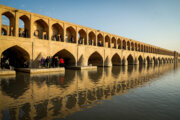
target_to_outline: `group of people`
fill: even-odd
[[[65,67],[65,63],[63,58],[60,58],[56,56],[57,57],[52,57],[48,56],[47,58],[46,56],[46,60],[43,56],[40,61],[40,66],[43,67],[51,68],[52,67]]]

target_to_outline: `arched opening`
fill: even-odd
[[[147,64],[150,64],[151,62],[149,56],[147,56],[147,60],[146,58],[147,62]]]
[[[137,51],[141,52],[139,51],[141,51],[140,46],[140,44],[138,44]]]
[[[2,20],[0,21],[2,21],[1,25],[4,26],[6,26],[8,29],[7,34],[5,34],[3,35],[14,36],[15,24],[15,19],[14,15],[10,12],[6,12],[4,13],[3,13],[1,18]],[[2,28],[1,29],[2,31]],[[2,35],[2,32],[1,33]]]
[[[102,34],[99,34],[97,38],[98,40],[98,46],[99,46],[103,47],[104,45],[103,41],[103,37]]]
[[[95,52],[92,54],[91,55],[88,60],[88,65],[97,66],[103,66],[103,59],[101,55],[97,52]]]
[[[110,48],[111,47],[110,42],[111,44],[110,40],[110,37],[107,35],[106,34],[105,41],[105,47]]]
[[[134,51],[134,44],[135,43],[131,42],[131,50]]]
[[[123,40],[123,49],[126,50],[126,42],[127,41]]]
[[[143,60],[142,56],[139,56],[138,61],[139,61],[139,65],[143,65]]]
[[[87,44],[87,37],[85,36],[87,36],[86,32],[82,29],[78,32],[78,44]]]
[[[89,35],[89,45],[97,46],[96,45],[96,34],[95,36],[94,32],[90,32]]]
[[[47,23],[43,20],[42,19],[38,19],[40,20],[36,20],[34,23],[34,27],[33,25],[34,29],[34,37],[38,39],[41,39],[48,40],[48,35],[49,31]]]
[[[127,58],[128,65],[133,65],[134,63],[132,54],[131,56],[130,54]]]
[[[66,30],[66,42],[72,43],[76,43],[76,32],[74,28],[70,26],[70,28],[69,26]]]
[[[145,46],[141,45],[141,52],[144,52],[144,47]]]
[[[1,67],[7,69],[20,68],[29,67],[30,60],[30,56],[29,56],[28,52],[27,52],[22,48],[18,46],[15,46],[11,47],[7,49],[2,53],[1,58]]]
[[[135,45],[135,51],[138,51],[137,44],[136,42]]]
[[[143,48],[144,46],[144,52],[146,52],[146,46],[144,44]]]
[[[155,57],[153,57],[153,60],[154,64],[157,64]]]
[[[127,49],[130,50],[130,42],[128,40],[127,45]]]
[[[29,18],[25,15],[24,15],[20,17],[19,20],[19,37],[29,38],[30,36],[30,22]]]
[[[118,49],[121,49],[121,40],[119,38],[117,41]]]
[[[112,41],[112,45],[111,45],[113,49],[114,47],[116,50],[116,40],[113,36]]]
[[[63,34],[64,36],[64,31],[61,25],[57,23],[56,23],[52,25],[52,34],[51,39],[56,41],[60,41],[63,42],[64,41]]]
[[[115,54],[114,54],[111,60],[113,66],[117,66],[121,65],[121,61],[120,57],[117,53]]]
[[[64,63],[65,67],[74,66],[75,66],[76,61],[74,56],[68,51],[64,49],[56,53],[53,57],[53,59],[56,59],[58,60],[62,58],[63,60],[64,58]],[[57,60],[53,60],[55,61]]]

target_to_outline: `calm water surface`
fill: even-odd
[[[16,77],[0,77],[0,119],[5,120],[122,120],[180,120],[180,67],[173,64],[165,64],[167,65],[153,66],[140,66],[98,68],[98,70],[88,71],[89,70],[80,71],[66,70],[64,74],[60,73],[37,75],[33,75],[18,73]]]

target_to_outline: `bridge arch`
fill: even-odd
[[[131,42],[131,50],[134,51],[135,47],[133,42]]]
[[[72,53],[65,49],[63,49],[61,50],[54,55],[53,58],[58,57],[59,58],[63,58],[64,60],[65,67],[71,66],[75,66],[76,62],[76,60]]]
[[[141,55],[138,57],[139,65],[142,65],[143,63],[143,59]]]
[[[122,45],[123,43],[123,49],[126,50],[126,41],[124,39]]]
[[[2,52],[1,57],[1,65],[6,68],[9,69],[10,69],[10,65],[11,66],[15,68],[29,67],[30,61],[30,56],[28,52],[24,49],[19,46],[15,45],[16,46],[13,46],[9,48],[8,48]],[[9,63],[9,67],[8,65]]]
[[[84,29],[80,29],[78,33],[78,44],[87,44],[87,34]]]
[[[76,43],[76,31],[72,26],[68,26],[70,27],[66,28],[66,42],[72,43]]]
[[[34,29],[34,36],[35,38],[48,40],[48,35],[49,37],[48,32],[49,34],[49,28],[47,23],[42,19],[39,19],[35,21],[33,25]]]
[[[139,51],[144,52],[144,48],[142,44],[140,48],[142,49]]]
[[[62,41],[64,41],[63,34],[64,36],[64,31],[62,26],[58,23],[54,23],[51,28],[52,29],[52,33],[51,40],[60,41],[64,42]]]
[[[141,51],[140,47],[140,43],[139,45],[138,43],[137,50],[138,51],[140,52]]]
[[[150,57],[148,55],[146,59],[148,65],[149,64],[151,63]]]
[[[9,30],[7,35],[12,36],[14,36],[15,22],[15,18],[13,14],[11,12],[7,11],[1,14],[1,19],[5,18],[6,19],[7,19],[9,23],[6,24],[5,22],[4,24],[2,19],[1,21],[2,26],[3,24],[9,26]],[[2,31],[2,28],[1,29]]]
[[[115,37],[112,37],[112,46],[110,47],[115,48],[116,48],[116,43],[117,45]]]
[[[120,57],[116,52],[112,57],[111,61],[113,66],[117,66],[121,65],[121,58]]]
[[[97,37],[98,41],[98,46],[104,47],[102,46],[104,46],[103,37],[103,36],[100,32]]]
[[[29,38],[30,36],[30,21],[29,17],[25,16],[27,15],[23,15],[19,17],[19,37]],[[23,24],[22,29],[20,23],[22,20]]]
[[[92,30],[89,34],[89,43],[88,41],[89,44],[87,45],[91,45],[96,46],[96,36],[94,32]]]
[[[131,47],[130,42],[128,40],[127,43],[127,50],[132,50],[130,49]]]
[[[103,57],[96,51],[90,55],[88,59],[88,65],[92,64],[90,65],[94,66],[103,66]]]
[[[130,54],[127,58],[128,65],[133,65],[134,64],[134,60],[132,55]]]
[[[105,47],[110,48],[111,46],[110,38],[107,34],[105,37]]]
[[[137,50],[138,52],[137,44],[136,42],[134,47],[136,48],[134,48],[136,52]]]
[[[153,56],[152,61],[154,64],[157,64],[156,58],[154,57]]]
[[[122,49],[121,46],[121,40],[119,38],[117,41],[118,49]]]

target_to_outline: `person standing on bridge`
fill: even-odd
[[[61,58],[59,60],[59,65],[60,67],[64,67],[64,60],[65,59]]]

